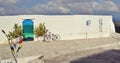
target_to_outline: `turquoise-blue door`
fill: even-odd
[[[22,24],[23,26],[23,36],[25,41],[29,41],[34,40],[34,24],[32,20],[30,19],[25,19]]]

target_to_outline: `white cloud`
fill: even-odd
[[[120,6],[114,2],[112,1],[114,0],[53,0],[49,1],[50,2],[43,4],[45,3],[40,4],[42,3],[37,3],[36,5],[32,5],[32,7],[27,8],[27,7],[26,5],[26,9],[23,5],[21,6],[25,8],[20,8],[22,7],[18,5],[18,7],[13,5],[10,7],[12,8],[10,8],[6,6],[7,7],[3,7],[1,8],[6,9],[6,15],[7,13],[10,14],[92,14],[96,13],[93,11],[97,11],[98,13],[102,11],[103,12],[114,12],[112,13],[116,12],[120,12]],[[0,0],[0,3],[7,4],[5,5],[12,4],[16,4],[17,6],[18,2],[19,1],[23,1],[21,0]],[[24,0],[24,2],[29,2],[32,0]],[[31,4],[26,3],[27,6],[27,4],[29,5]],[[22,5],[22,2],[21,3]],[[25,11],[22,11],[23,10]]]
[[[38,12],[53,12],[53,13],[70,14],[73,13],[72,11],[75,11],[77,13],[79,12],[80,13],[81,11],[85,13],[86,12],[86,13],[91,13],[91,8],[89,8],[89,3],[86,2],[82,0],[53,0],[47,3],[47,4],[43,4],[43,5],[39,4],[33,7],[34,10]],[[91,0],[92,2],[93,0]],[[85,5],[87,3],[87,5]],[[85,6],[87,6],[85,7]],[[86,8],[87,7],[87,8]]]
[[[43,5],[39,4],[37,5],[32,8],[33,11],[39,13],[46,13],[44,14],[48,13],[49,14],[56,13],[60,14],[58,13],[63,14],[65,14],[70,12],[70,9],[69,9],[63,5],[63,4],[58,1],[54,2],[55,1],[52,1],[46,4],[41,4]]]
[[[36,10],[36,11],[41,13],[44,12],[49,13],[47,12],[60,13],[64,13],[62,14],[67,13],[69,14],[74,13],[72,14],[80,13],[78,14],[82,13],[89,14],[94,13],[94,10],[99,11],[103,11],[116,12],[120,12],[119,10],[120,10],[116,4],[111,0],[108,0],[101,2],[94,0],[53,0],[51,1],[46,4],[41,4],[43,5],[39,4],[37,5],[32,8]]]
[[[118,7],[114,2],[110,1],[105,1],[101,3],[97,2],[93,2],[93,6],[94,8],[92,9],[99,11],[105,11],[116,12],[120,12],[119,8]]]
[[[70,12],[70,9],[65,8],[63,7],[59,7],[59,9],[62,13],[66,13]]]
[[[14,4],[18,1],[16,0],[0,0],[0,3],[7,5],[10,4]]]

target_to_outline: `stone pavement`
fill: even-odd
[[[62,55],[57,57],[51,58],[44,60],[44,63],[120,63],[120,44],[118,45],[109,46],[105,47],[102,47],[94,49],[84,50],[85,51],[80,51],[73,53]],[[31,62],[31,63],[35,63],[35,62]],[[37,62],[37,63],[41,63],[39,62]]]
[[[80,40],[81,39],[71,40],[62,40],[58,41],[44,42],[25,42],[23,43],[23,47],[18,54],[17,58],[18,56],[18,58],[22,57],[26,57],[39,55],[43,55],[45,59],[46,57],[46,59],[49,58],[59,56],[64,54],[73,53],[75,52],[89,49],[94,48],[102,47],[108,45],[116,44],[120,41],[119,40],[111,37],[107,37],[107,38],[88,39],[84,39]],[[10,50],[8,44],[4,44],[6,45],[0,45],[0,58],[3,59],[7,59],[12,58],[12,56],[10,52]]]

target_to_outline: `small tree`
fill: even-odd
[[[46,34],[47,30],[45,24],[46,23],[40,23],[39,26],[35,27],[35,33],[36,37],[43,36]]]
[[[15,38],[19,37],[23,35],[22,30],[22,29],[21,25],[15,24],[14,25],[13,29],[14,29],[11,33],[11,30],[8,35],[12,38],[10,39]]]
[[[10,31],[9,34],[5,36],[7,36],[7,37],[9,40],[8,40],[8,43],[9,43],[11,50],[11,52],[16,62],[17,63],[16,55],[15,54],[18,53],[22,46],[22,39],[20,39],[21,37],[20,36],[22,36],[24,34],[22,33],[22,28],[21,25],[18,25],[18,24],[14,24],[14,26],[13,26],[13,31]],[[20,37],[19,39],[19,41],[15,38]],[[12,40],[15,39],[15,41]],[[19,44],[18,46],[17,44]],[[4,32],[4,31],[3,31]],[[19,42],[19,43],[18,43]],[[17,47],[17,48],[16,48]]]

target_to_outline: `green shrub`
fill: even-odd
[[[15,38],[19,37],[23,35],[22,30],[22,29],[21,25],[15,24],[14,25],[13,29],[15,30],[11,31],[10,31],[8,35],[9,35],[11,39],[14,38]]]
[[[35,31],[34,32],[36,37],[43,36],[46,34],[47,30],[45,24],[46,23],[40,23],[39,26],[35,27]]]

